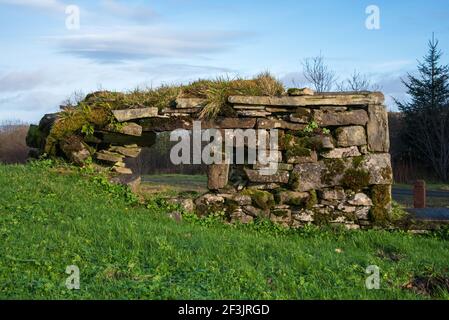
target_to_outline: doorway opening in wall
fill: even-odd
[[[156,143],[150,147],[143,148],[140,154],[136,159],[127,159],[127,166],[133,169],[133,171],[141,176],[142,180],[142,187],[146,193],[164,193],[170,194],[187,193],[201,194],[207,192],[207,166],[203,164],[198,165],[188,164],[181,164],[177,165],[173,164],[170,158],[170,153],[172,148],[177,142],[170,142],[170,132],[162,132],[157,134]]]

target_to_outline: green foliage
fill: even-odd
[[[81,131],[85,136],[93,136],[95,130],[92,124],[88,123],[87,123],[83,125]]]
[[[97,185],[105,190],[112,196],[118,199],[122,199],[129,205],[136,205],[139,203],[139,199],[136,194],[132,192],[128,186],[111,183],[106,175],[94,175],[91,180]]]
[[[303,129],[303,133],[307,135],[318,134],[324,135],[328,135],[330,134],[330,130],[326,128],[321,128],[316,121],[312,121],[307,124],[307,126]]]
[[[309,134],[314,133],[318,128],[319,130],[319,125],[314,121],[312,121],[307,124],[307,125],[303,130],[303,132]]]

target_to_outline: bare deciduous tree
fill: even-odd
[[[381,86],[377,84],[372,84],[367,75],[361,73],[356,70],[355,69],[348,79],[337,84],[338,91],[353,91],[357,92],[364,91],[381,91]]]
[[[321,54],[318,56],[304,59],[303,64],[302,62],[304,77],[310,82],[313,86],[316,92],[322,92],[331,91],[337,79],[335,72],[328,66],[325,63],[324,58]]]
[[[79,102],[83,101],[86,96],[81,90],[76,90],[67,98],[61,102],[61,105],[65,107],[73,107],[77,105],[78,105]]]

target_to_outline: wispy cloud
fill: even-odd
[[[149,6],[142,4],[125,3],[114,0],[102,0],[101,5],[104,10],[108,13],[112,15],[120,18],[124,18],[140,22],[149,22],[155,19],[160,16]]]
[[[66,7],[66,4],[58,0],[0,0],[0,4],[14,5],[18,6],[29,7],[35,9],[40,9],[60,12],[64,12]]]
[[[41,85],[48,84],[51,77],[47,77],[42,70],[36,70],[32,71],[13,71],[2,74],[0,74],[0,93],[5,92],[10,92],[27,91],[35,88]]]
[[[62,36],[54,36],[43,38],[56,44],[60,52],[96,61],[102,63],[114,63],[132,60],[138,60],[156,58],[179,58],[186,57],[191,58],[228,50],[240,39],[247,35],[240,32],[224,31],[174,31],[161,27],[126,26],[119,28],[93,28],[87,31],[85,27],[81,33]]]

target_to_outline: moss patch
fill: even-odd
[[[373,202],[373,206],[370,211],[370,219],[374,224],[379,225],[385,225],[389,222],[390,218],[391,193],[390,186],[384,185],[376,185],[371,188],[371,198]]]
[[[265,210],[270,209],[275,206],[275,201],[274,196],[270,192],[259,190],[253,190],[247,189],[242,192],[242,194],[250,196],[252,200],[253,205],[254,205],[259,208]]]
[[[342,159],[324,159],[324,164],[326,168],[322,171],[321,178],[321,182],[326,185],[330,185],[335,177],[343,173],[345,169],[345,165]]]
[[[344,174],[341,182],[343,187],[346,189],[348,189],[352,190],[356,192],[360,191],[365,188],[368,187],[370,179],[370,175],[368,171],[361,169],[349,168],[351,169],[346,170]]]
[[[309,191],[310,195],[306,203],[306,208],[310,210],[313,209],[314,206],[318,204],[318,201],[317,192],[314,190]]]
[[[300,182],[299,174],[297,172],[293,171],[290,175],[289,182],[290,187],[294,190],[299,188]]]

